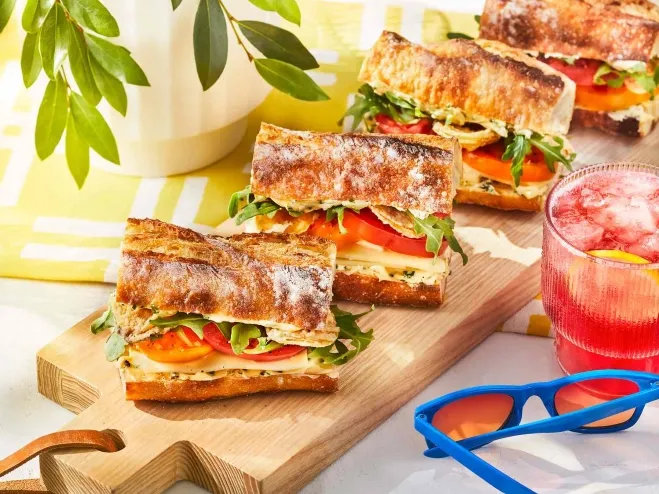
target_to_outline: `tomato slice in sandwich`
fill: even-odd
[[[144,354],[151,360],[163,363],[184,363],[193,361],[204,357],[214,351],[213,347],[202,340],[188,327],[180,326],[179,328],[170,331],[155,339],[143,341],[136,343],[136,349]]]
[[[257,354],[251,354],[243,353],[237,356],[233,350],[230,343],[219,328],[214,324],[208,324],[203,328],[204,334],[204,340],[216,350],[224,354],[248,360],[264,362],[282,360],[290,358],[304,351],[305,347],[293,345],[285,345],[269,352]],[[252,340],[247,349],[254,348],[257,344],[257,340]]]
[[[542,61],[558,71],[562,73],[575,82],[579,86],[594,86],[594,77],[601,64],[599,61],[587,59],[577,59],[572,65],[563,60],[554,58],[543,58]]]
[[[375,118],[378,125],[378,131],[385,134],[435,134],[432,130],[432,120],[428,119],[420,119],[417,123],[409,124],[403,124],[396,121],[392,118],[383,114],[379,114]]]
[[[503,161],[501,157],[504,151],[503,146],[499,143],[495,143],[472,151],[468,151],[464,149],[462,154],[464,164],[476,170],[481,174],[486,177],[503,183],[512,184],[513,180],[510,169],[511,165],[511,160]],[[555,173],[550,171],[545,162],[543,154],[537,148],[533,148],[532,153],[527,156],[522,166],[521,185],[549,181],[554,177]]]
[[[640,93],[636,93],[630,90],[625,86],[618,88],[614,88],[606,86],[577,86],[575,103],[577,107],[592,111],[612,112],[626,109],[650,100],[651,96],[648,92]]]

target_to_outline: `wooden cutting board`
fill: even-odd
[[[341,369],[340,392],[330,395],[295,392],[247,397],[197,404],[132,403],[124,400],[117,369],[105,360],[103,349],[105,335],[93,336],[88,327],[103,309],[89,316],[41,350],[37,357],[39,392],[79,415],[66,428],[112,430],[125,441],[125,448],[117,453],[90,453],[48,454],[41,458],[42,479],[51,492],[156,494],[179,480],[189,480],[215,493],[290,493],[300,488],[456,362],[539,292],[542,214],[508,213],[467,206],[456,208],[457,233],[469,255],[469,264],[463,267],[455,255],[448,285],[448,301],[438,310],[428,310],[382,307],[361,320],[363,328],[375,328],[375,339],[367,351]],[[571,139],[584,163],[635,156],[640,160],[653,161],[650,152],[659,135],[644,141],[617,139],[583,131]],[[359,311],[357,304],[341,303],[342,307]]]

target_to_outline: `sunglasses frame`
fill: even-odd
[[[469,451],[481,447],[499,439],[520,435],[571,431],[586,434],[612,433],[630,428],[638,421],[646,404],[659,398],[659,375],[641,372],[616,370],[603,370],[580,373],[546,382],[539,382],[518,386],[493,385],[473,387],[451,393],[422,405],[415,410],[415,427],[426,439],[428,448],[423,455],[433,458],[442,458],[451,456],[502,492],[514,494],[533,492]],[[482,394],[505,394],[513,398],[513,408],[508,419],[498,430],[458,441],[453,440],[432,425],[434,414],[444,406],[457,400]],[[561,415],[557,413],[554,402],[557,391],[567,385],[595,379],[621,379],[633,382],[640,388],[637,392],[596,405]],[[549,418],[520,425],[525,404],[533,396],[539,397],[550,415]],[[631,409],[635,409],[633,415],[622,424],[605,427],[583,427],[588,424]]]

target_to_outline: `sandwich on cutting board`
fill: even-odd
[[[397,34],[385,31],[367,55],[359,75],[359,80],[364,83],[346,116],[352,116],[355,129],[362,121],[369,131],[392,134],[434,134],[458,139],[463,150],[463,172],[457,188],[456,202],[477,204],[503,209],[540,211],[553,184],[559,177],[563,166],[569,168],[574,156],[566,139],[574,104],[575,86],[567,77],[520,51],[492,41],[454,39],[426,47],[414,44]]]
[[[354,315],[331,306],[336,247],[327,239],[281,234],[244,234],[226,238],[199,233],[155,220],[129,219],[123,244],[116,292],[111,296],[108,309],[90,328],[95,334],[109,327],[112,331],[105,345],[107,360],[117,361],[127,400],[198,401],[264,392],[295,390],[331,392],[338,390],[337,366],[346,363],[367,347],[372,338],[372,331],[362,332],[355,322],[364,314]]]
[[[639,137],[649,133],[659,117],[659,101],[654,98],[659,80],[657,57],[659,53],[659,7],[647,0],[486,0],[480,23],[480,37],[499,41],[527,51],[568,76],[577,83],[576,106],[572,124],[597,128],[612,134]]]
[[[454,175],[460,172],[460,151],[457,140],[425,135],[392,136],[371,134],[339,134],[288,130],[263,123],[255,143],[250,187],[233,195],[228,212],[240,224],[246,223],[247,231],[283,232],[330,239],[337,245],[336,273],[333,290],[336,297],[364,303],[395,305],[436,306],[443,302],[452,249],[460,253],[465,263],[467,259],[453,233],[454,222],[450,217],[454,195]]]

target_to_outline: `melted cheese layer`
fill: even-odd
[[[411,256],[397,253],[369,243],[364,241],[360,241],[355,244],[342,248],[337,253],[337,265],[378,265],[393,269],[397,268],[401,270],[410,269],[440,274],[444,273],[448,274],[448,262],[450,255],[449,249],[446,249],[442,256],[438,257],[436,261],[432,258]]]
[[[500,182],[480,173],[476,170],[463,163],[463,174],[460,187],[469,190],[483,191],[480,186],[481,178],[490,179],[495,185],[505,185],[510,186],[510,184]],[[510,188],[518,194],[530,199],[537,197],[546,195],[553,184],[554,180],[553,179],[549,181],[534,183],[535,184],[519,185],[516,189]]]

